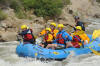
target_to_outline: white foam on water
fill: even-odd
[[[90,26],[89,24],[87,28],[88,30],[95,29],[100,29],[100,19],[92,19],[94,18],[90,19],[89,22],[91,22]]]
[[[78,57],[73,57],[73,54],[75,53],[71,52],[71,54],[68,59],[67,59],[63,61],[53,61],[46,63],[47,62],[42,62],[38,60],[36,60],[32,58],[26,58],[18,57],[16,53],[15,54],[15,49],[17,45],[14,45],[12,44],[13,47],[9,48],[10,47],[2,47],[3,48],[5,49],[3,51],[0,51],[0,55],[1,53],[0,58],[0,66],[99,66],[100,64],[100,56],[96,56],[92,54],[77,56]],[[4,43],[0,45],[1,46],[6,46],[5,44]],[[8,46],[12,46],[10,45],[6,45]],[[7,49],[6,51],[5,48]],[[11,44],[10,42],[9,44]]]
[[[55,61],[49,62],[48,63],[42,62],[38,60],[32,60],[32,58],[26,58],[28,59],[24,58],[21,58],[15,55],[12,56],[14,57],[18,60],[16,62],[12,63],[8,61],[6,61],[2,59],[0,59],[0,66],[99,66],[100,64],[100,56],[93,56],[87,57],[87,55],[80,56],[76,57],[73,57],[69,59],[67,59],[62,62]],[[81,57],[86,57],[84,58]]]
[[[0,58],[0,66],[62,66],[60,62],[59,63],[56,61],[47,63],[39,61],[40,60],[35,60],[37,61],[28,59],[22,58],[24,59],[20,58],[22,59],[19,59],[19,61],[15,63],[11,63],[7,61],[1,60]],[[17,59],[18,59],[18,58],[17,57]]]
[[[100,56],[90,56],[92,57],[83,58],[82,57],[80,61],[79,57],[71,59],[68,64],[64,65],[67,66],[100,66]],[[85,57],[85,56],[84,55],[84,57]],[[77,60],[78,60],[78,61],[77,62]]]
[[[24,58],[17,56],[17,53],[16,55],[15,51],[17,44],[16,42],[2,42],[0,45],[0,50],[1,48],[0,53],[0,66],[62,66],[62,63],[60,62],[54,61],[46,63],[47,62],[42,62],[38,60],[36,60],[33,58]]]

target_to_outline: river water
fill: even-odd
[[[69,56],[67,60],[66,58],[64,61],[53,61],[46,63],[48,62],[42,62],[38,60],[31,58],[26,58],[18,57],[16,53],[15,54],[16,47],[19,43],[17,41],[14,41],[10,42],[0,42],[0,66],[100,66],[100,56],[97,56],[93,54],[83,55],[76,57]],[[88,33],[88,29],[90,33],[92,33],[94,29],[99,29],[100,27],[100,19],[88,19],[87,21],[91,23],[91,24],[86,28],[87,30]]]

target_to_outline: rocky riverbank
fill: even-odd
[[[26,24],[27,25],[33,29],[35,35],[37,35],[41,30],[45,28],[45,25],[47,25],[53,20],[49,20],[46,24],[45,22],[43,18],[44,17],[36,17],[35,15],[31,15],[32,17],[32,19],[18,19],[15,15],[14,10],[8,7],[9,8],[2,9],[3,11],[7,16],[7,18],[5,20],[1,21],[0,22],[0,41],[12,41],[16,40],[16,38],[17,32],[21,29],[19,29],[22,24]],[[71,0],[71,4],[67,6],[66,6],[63,8],[61,16],[56,20],[55,21],[55,22],[60,23],[74,25],[75,23],[74,24],[74,20],[73,16],[76,15],[80,16],[82,20],[87,19],[91,17],[98,18],[100,18],[100,7],[98,3],[96,2],[94,1],[96,0]],[[87,22],[86,20],[85,23]]]

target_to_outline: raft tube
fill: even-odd
[[[16,54],[17,52],[18,56],[23,57],[29,57],[41,59],[41,58],[48,59],[56,59],[61,60],[66,58],[70,56],[71,55],[76,56],[84,54],[88,54],[92,52],[89,48],[90,47],[95,50],[98,51],[100,51],[100,39],[95,40],[91,39],[93,37],[90,35],[88,35],[90,39],[90,44],[88,44],[84,45],[84,48],[69,48],[57,50],[42,48],[42,47],[38,45],[34,45],[29,43],[25,44],[21,43],[17,46],[16,50]]]

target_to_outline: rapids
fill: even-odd
[[[18,57],[16,53],[15,54],[16,47],[19,43],[17,41],[13,41],[11,42],[0,42],[0,66],[99,66],[100,64],[100,56],[97,56],[93,54],[83,55],[76,57],[72,57],[72,55],[70,56],[66,59],[62,61],[56,61],[46,62],[42,62],[38,60],[31,58],[26,58]],[[89,29],[90,33],[92,33],[94,29],[100,29],[100,19],[89,19],[86,21],[91,22],[91,24],[87,26],[89,27],[85,28],[87,29],[87,33]]]

